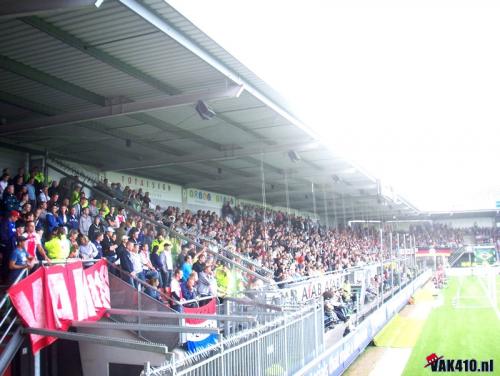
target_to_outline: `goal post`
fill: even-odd
[[[466,268],[461,268],[451,273],[457,280],[457,287],[455,295],[452,302],[454,307],[458,309],[491,308],[497,310],[497,276],[500,268],[496,265],[489,265],[483,264],[483,265]]]

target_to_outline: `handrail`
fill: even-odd
[[[127,205],[127,210],[143,219],[145,221],[163,229],[170,235],[176,237],[196,246],[197,248],[204,249],[203,245],[177,232],[166,226],[162,222],[153,221],[142,213]],[[118,206],[125,206],[126,204],[113,197],[108,193],[103,191],[98,187],[92,186],[75,178],[59,168],[47,162],[47,164],[50,168],[77,182],[88,189],[99,191],[99,194]],[[242,270],[267,283],[270,283],[270,279],[263,276],[256,272],[241,265],[234,261],[207,247],[206,246],[206,251],[212,254],[216,257]],[[217,244],[212,242],[211,244],[218,249],[221,247]],[[254,264],[255,268],[260,268],[260,265]]]
[[[335,274],[347,275],[358,270],[362,270],[365,268],[369,267],[385,265],[392,262],[404,260],[406,259],[403,257],[399,257],[397,258],[391,258],[376,262],[360,266],[352,267],[347,269],[341,270],[336,270],[325,272],[321,274],[301,277],[302,278],[283,280],[285,281],[276,282],[273,286],[287,285],[285,288],[293,287],[299,284],[318,278],[328,277]]]
[[[22,279],[24,278],[28,271],[27,269],[23,269],[19,275],[14,281],[11,285],[13,285],[17,283]],[[5,294],[3,298],[1,299],[0,304],[0,309],[2,308],[9,298],[8,294],[6,291]]]

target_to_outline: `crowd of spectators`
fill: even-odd
[[[330,229],[314,220],[258,207],[224,205],[220,213],[200,210],[195,212],[174,207],[163,208],[152,205],[149,193],[105,180],[88,196],[76,177],[68,177],[45,184],[45,178],[40,169],[35,168],[27,172],[21,167],[14,176],[5,168],[0,181],[1,206],[3,217],[0,226],[0,254],[2,258],[2,279],[12,282],[24,268],[31,269],[41,262],[51,263],[56,260],[81,259],[85,264],[103,257],[126,272],[126,280],[132,284],[137,283],[136,278],[146,281],[164,293],[170,293],[175,301],[188,300],[217,294],[221,295],[247,288],[259,288],[262,282],[250,274],[241,273],[217,261],[207,249],[213,243],[251,260],[257,265],[271,271],[276,282],[284,283],[324,273],[382,261],[388,257],[387,249],[382,251],[378,232],[363,228]],[[411,228],[419,244],[459,244],[463,233],[443,226]],[[161,224],[203,245],[200,249],[188,242],[168,236],[168,232],[157,225]],[[149,289],[147,293],[161,300],[163,296],[155,289]],[[121,205],[111,204],[107,196],[115,198]]]
[[[415,243],[415,247],[430,248],[450,248],[455,249],[467,244],[496,244],[500,238],[500,229],[493,227],[481,227],[477,225],[469,227],[457,228],[441,223],[423,222],[417,225],[413,225],[409,227],[408,231],[402,232],[399,235],[400,247],[404,247],[403,233],[407,236],[407,244],[409,244],[409,237],[411,236]],[[395,239],[398,232],[393,232],[393,239]]]

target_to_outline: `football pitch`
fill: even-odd
[[[426,357],[434,353],[446,359],[477,360],[478,364],[493,359],[494,368],[493,372],[484,374],[500,375],[500,319],[498,315],[500,296],[500,277],[496,276],[496,311],[494,305],[494,300],[489,299],[485,282],[476,276],[462,276],[458,277],[450,277],[447,287],[438,291],[443,295],[436,300],[442,304],[437,304],[430,312],[417,339],[403,373],[404,376],[425,375],[432,374],[431,367],[423,368],[426,363]],[[460,372],[456,369],[454,373],[469,374],[477,374],[480,372]]]

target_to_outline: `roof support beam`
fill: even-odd
[[[172,95],[181,94],[180,90],[168,85],[130,65],[99,49],[88,44],[76,37],[55,26],[39,17],[25,17],[20,19],[21,21],[33,27],[74,48],[99,60],[126,74],[152,86],[167,94]]]
[[[87,100],[88,102],[103,106],[106,104],[105,98],[71,83],[59,79],[53,76],[14,60],[13,60],[6,56],[0,54],[0,68],[15,73],[28,79],[33,80],[60,91],[81,99]]]
[[[213,67],[229,79],[235,83],[244,85],[245,89],[257,99],[280,115],[292,124],[296,126],[315,138],[318,139],[311,129],[301,122],[282,107],[269,98],[258,89],[242,78],[240,75],[224,64],[174,27],[148,7],[136,0],[118,0],[124,5],[171,38]]]
[[[26,17],[19,19],[23,22],[84,53],[124,73],[156,88],[168,95],[176,95],[182,93],[177,89],[164,83],[159,80],[120,60],[96,47],[89,45],[82,40],[38,17]],[[130,116],[133,117],[141,115],[142,121],[159,129],[172,128],[177,128],[176,133],[187,138],[198,138],[198,142],[204,144],[212,142],[200,136],[167,123],[152,116],[144,114]],[[222,114],[217,114],[217,118],[243,131],[257,139],[269,145],[276,143],[267,139],[257,132],[246,128]],[[217,149],[219,147],[218,143],[213,143]]]
[[[152,110],[164,109],[196,103],[199,100],[213,100],[237,97],[241,92],[242,86],[233,86],[226,89],[214,91],[215,90],[205,90],[194,93],[171,96],[164,99],[150,101],[126,103],[106,106],[97,109],[70,113],[65,113],[27,122],[15,123],[3,126],[0,130],[0,134],[3,135],[53,127],[115,117],[131,115]]]
[[[159,159],[154,161],[148,161],[131,164],[118,164],[110,167],[111,170],[116,171],[127,171],[148,168],[160,168],[160,167],[190,164],[197,163],[203,163],[207,161],[220,161],[258,155],[265,151],[260,147],[258,148],[253,148],[222,151],[223,152],[200,153],[182,158]],[[273,147],[272,152],[287,150],[293,148],[298,151],[305,150],[317,149],[319,145],[317,142],[309,142],[305,143],[286,144]]]

